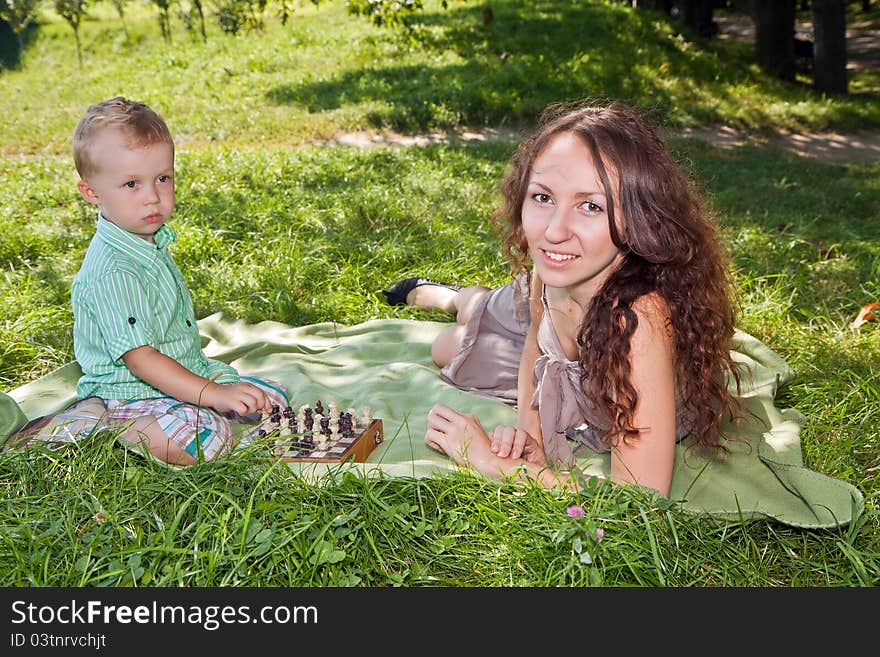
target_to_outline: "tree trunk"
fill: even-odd
[[[205,22],[204,13],[202,5],[201,0],[194,0],[194,5],[197,11],[199,18],[200,28],[200,32],[204,43],[208,42],[207,41],[206,29]]]
[[[677,0],[677,2],[679,13],[679,19],[684,23],[690,27],[695,27],[696,21],[696,0]]]
[[[813,0],[812,9],[814,36],[814,88],[821,92],[840,94],[846,94],[848,90],[846,63],[846,0]]]
[[[794,42],[795,14],[795,0],[753,0],[750,4],[751,13],[755,26],[755,44],[756,60],[762,70],[783,80],[794,81],[795,75]]]
[[[638,8],[643,9],[650,9],[664,13],[668,15],[671,15],[674,4],[674,0],[643,0],[638,3]]]
[[[23,51],[23,32],[16,33],[8,23],[0,18],[0,73],[5,68],[12,68],[17,65]]]
[[[703,36],[708,37],[714,37],[717,33],[718,28],[713,19],[715,4],[713,0],[698,0],[696,4],[695,19],[697,32]]]
[[[80,40],[78,32],[78,24],[74,29],[76,47],[77,51],[78,60],[80,69],[82,69],[83,63],[82,53]]]

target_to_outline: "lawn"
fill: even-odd
[[[729,125],[749,131],[880,129],[877,71],[863,71],[850,81],[857,92],[845,98],[818,98],[803,81],[789,86],[761,75],[744,45],[684,38],[670,21],[614,3],[493,1],[495,20],[485,27],[475,2],[428,3],[422,23],[410,32],[380,27],[346,13],[341,3],[302,4],[285,26],[269,15],[265,31],[226,36],[210,22],[207,43],[174,20],[171,43],[163,42],[151,5],[135,2],[126,11],[127,36],[110,3],[97,4],[82,27],[83,65],[79,66],[71,29],[46,8],[16,68],[0,71],[0,386],[7,392],[72,360],[69,287],[93,231],[94,211],[77,196],[68,140],[86,105],[118,93],[145,101],[163,113],[178,141],[175,257],[192,291],[198,318],[220,311],[249,322],[269,319],[295,325],[332,321],[347,325],[389,316],[449,321],[449,316],[384,305],[380,289],[412,273],[458,282],[502,283],[509,274],[488,221],[514,141],[454,139],[464,130],[490,129],[516,136],[547,102],[586,95],[617,97],[647,108],[666,128]],[[880,163],[833,165],[753,145],[721,150],[696,140],[672,139],[675,155],[700,180],[731,250],[741,309],[740,326],[771,346],[793,366],[796,377],[780,394],[779,406],[794,406],[809,418],[801,435],[807,466],[856,485],[866,496],[866,512],[856,524],[838,530],[806,531],[768,522],[711,523],[692,518],[635,489],[598,490],[589,497],[493,483],[462,474],[430,480],[345,478],[315,487],[285,470],[237,457],[176,472],[157,468],[102,440],[54,453],[36,450],[0,454],[0,583],[6,586],[365,586],[871,586],[880,583],[877,470],[880,466],[880,332],[876,321],[853,330],[849,324],[863,305],[880,299]],[[451,134],[449,141],[422,146],[326,147],[319,140],[360,130]],[[606,530],[586,565],[573,547],[577,529]],[[581,527],[564,513],[575,502],[588,510]]]

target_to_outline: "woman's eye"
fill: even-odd
[[[602,213],[602,208],[598,205],[590,201],[585,201],[582,206],[586,212],[591,213]]]
[[[551,197],[547,194],[543,193],[537,193],[533,195],[533,199],[537,202],[541,204],[548,203],[551,201]]]

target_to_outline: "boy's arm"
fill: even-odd
[[[210,407],[222,413],[233,411],[241,415],[245,415],[262,410],[268,411],[272,408],[265,394],[257,387],[245,382],[234,384],[220,385],[211,380],[195,374],[174,360],[150,346],[142,346],[125,352],[122,358],[129,370],[136,376],[164,393],[181,401],[204,407]]]

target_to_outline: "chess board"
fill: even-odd
[[[326,409],[320,400],[314,406],[302,405],[298,412],[289,406],[283,409],[273,405],[272,412],[264,414],[258,426],[251,431],[247,441],[257,440],[266,445],[273,457],[290,462],[319,462],[328,463],[350,461],[363,463],[372,452],[384,439],[382,420],[371,416],[369,407],[365,407],[359,419],[354,408],[340,412],[332,402]],[[329,412],[327,418],[322,414]]]
[[[320,449],[315,445],[304,444],[298,437],[293,436],[277,439],[272,449],[274,455],[279,459],[290,462],[322,462],[331,463],[349,460],[360,463],[366,462],[367,458],[377,446],[383,442],[384,438],[382,420],[377,418],[372,420],[369,426],[350,437],[341,437],[336,440],[329,440],[326,448]]]

